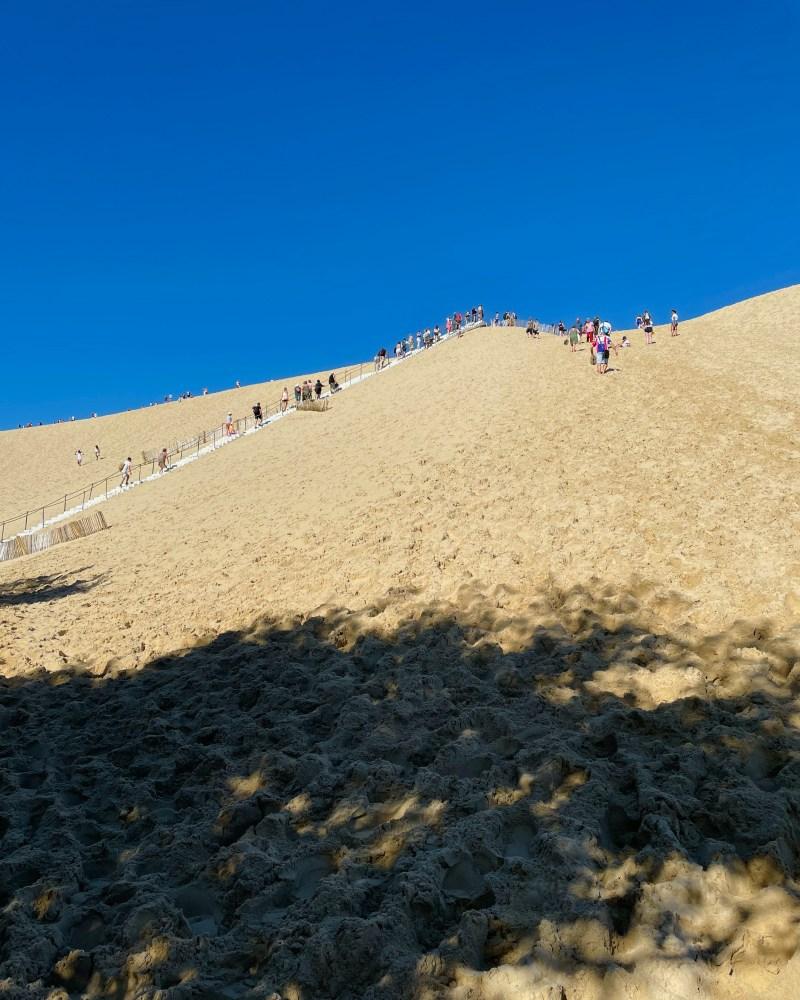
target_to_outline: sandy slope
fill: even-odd
[[[327,414],[300,414],[105,506],[111,531],[0,567],[4,807],[0,972],[15,986],[42,981],[119,997],[175,988],[175,995],[322,997],[576,998],[793,996],[800,987],[796,943],[800,797],[797,686],[800,596],[796,389],[800,367],[790,340],[800,289],[793,287],[684,324],[680,338],[622,352],[604,379],[555,339],[528,342],[521,331],[479,331],[396,367],[340,396]],[[16,434],[0,438],[1,461],[26,468]],[[165,409],[131,415],[140,436]]]
[[[252,415],[251,405],[260,401],[264,407],[276,404],[285,385],[292,396],[294,385],[308,378],[320,378],[326,386],[330,371],[321,372],[265,382],[151,407],[55,425],[0,431],[0,519],[6,519],[39,505],[47,503],[117,472],[120,463],[129,455],[138,464],[142,451],[171,447],[175,441],[183,441],[223,424],[229,411],[237,418]],[[351,364],[336,370],[340,378],[360,366]],[[77,466],[74,454],[79,447],[84,453],[83,466]],[[101,460],[95,461],[94,444],[100,444]]]

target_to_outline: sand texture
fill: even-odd
[[[300,413],[102,506],[110,530],[0,566],[0,986],[11,997],[204,998],[310,1000],[650,1000],[788,998],[800,995],[800,502],[797,389],[800,365],[792,348],[800,288],[790,288],[682,324],[679,339],[657,328],[656,345],[622,351],[604,378],[554,337],[532,343],[521,330],[479,330],[397,365],[336,397],[327,413]],[[0,435],[0,461],[35,488],[40,470],[23,431]],[[147,425],[186,404],[106,418],[139,440],[171,433]]]

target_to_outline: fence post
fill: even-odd
[[[105,492],[106,500],[108,497],[108,477],[105,481]]]
[[[84,490],[83,492],[81,509],[83,510],[85,509],[86,491]]]
[[[29,513],[31,512],[26,512],[25,519],[25,523],[24,530],[27,530]]]
[[[67,495],[65,495],[64,502],[64,512],[66,511]]]
[[[42,527],[44,527],[45,519],[45,509],[43,506],[42,511]]]

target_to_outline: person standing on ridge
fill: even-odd
[[[671,312],[671,336],[679,336],[678,329],[678,315],[677,311],[673,308]]]
[[[78,448],[75,453],[76,462],[79,467],[82,466],[83,456],[82,449]]]
[[[96,461],[99,461],[101,457],[101,453],[99,444],[96,444],[94,448],[95,455]]]

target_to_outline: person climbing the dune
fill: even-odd
[[[124,462],[121,469],[122,477],[120,483],[120,488],[127,487],[130,483],[130,479],[132,468],[132,460],[129,455]]]
[[[645,310],[642,316],[642,327],[645,339],[645,344],[648,345],[654,344],[653,333],[654,333],[652,320],[649,311]]]
[[[580,339],[580,334],[579,329],[575,326],[571,326],[568,336],[571,354],[577,352]]]
[[[281,397],[281,413],[285,413],[288,407],[289,395],[288,391],[288,387],[284,387]]]
[[[678,315],[677,311],[673,308],[671,312],[671,337],[679,336],[678,329]]]

